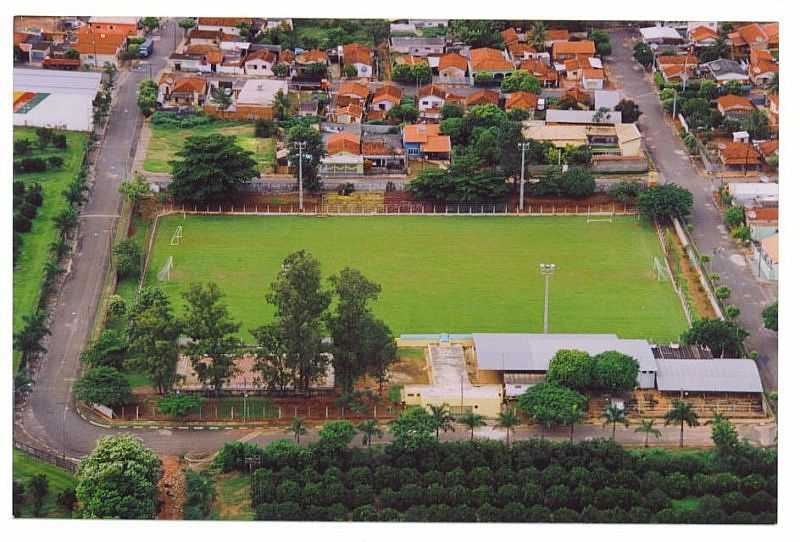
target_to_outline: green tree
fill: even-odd
[[[28,493],[32,504],[33,516],[38,517],[41,515],[45,497],[46,497],[49,491],[49,482],[47,476],[44,474],[39,473],[32,475],[28,483]]]
[[[435,442],[434,431],[435,433],[435,424],[431,415],[424,409],[418,406],[414,406],[405,410],[394,420],[389,424],[390,430],[394,439],[394,444],[403,449],[415,449],[423,447]]]
[[[95,367],[100,366],[109,366],[121,370],[127,355],[128,343],[126,334],[124,330],[105,329],[98,338],[97,340],[90,342],[86,350],[82,352],[80,358],[83,363],[89,366]]]
[[[608,195],[616,201],[628,205],[635,203],[638,199],[639,194],[645,187],[640,183],[632,181],[621,181],[615,183],[608,191]]]
[[[184,32],[190,30],[196,26],[196,20],[193,18],[182,18],[177,23],[180,27],[184,29]]]
[[[737,356],[743,347],[743,341],[750,334],[733,322],[716,319],[703,318],[693,322],[691,327],[681,335],[681,340],[684,344],[704,346],[709,348],[715,357]]]
[[[158,17],[144,17],[140,21],[142,26],[146,29],[147,32],[151,32],[156,29],[160,26],[160,21]]]
[[[608,351],[594,356],[594,369],[595,387],[614,393],[630,391],[636,388],[638,384],[639,368],[639,364],[637,360],[632,357],[622,353],[614,351]]]
[[[218,111],[226,111],[232,105],[233,101],[231,94],[229,94],[228,89],[218,86],[216,87],[212,87],[210,93],[210,100],[216,104]]]
[[[358,71],[356,67],[352,64],[348,64],[344,66],[343,71],[344,76],[349,78],[353,78],[357,76],[358,75]]]
[[[510,409],[505,409],[499,413],[496,423],[495,428],[506,429],[506,442],[507,448],[511,449],[511,443],[510,439],[511,433],[521,422],[520,418]]]
[[[266,329],[273,329],[272,333],[281,349],[280,353],[292,373],[296,389],[308,392],[312,381],[326,372],[327,361],[322,354],[322,329],[323,315],[331,301],[330,293],[322,290],[320,266],[319,261],[304,251],[298,251],[289,255],[283,262],[280,272],[271,285],[270,291],[266,296],[267,302],[275,306],[275,319]]]
[[[307,433],[307,429],[302,419],[296,416],[292,420],[291,424],[287,431],[293,434],[296,442],[299,446],[301,436]]]
[[[259,176],[256,162],[252,157],[252,153],[237,145],[235,136],[227,136],[220,134],[211,134],[207,136],[190,136],[185,140],[183,148],[176,153],[179,159],[170,161],[173,178],[168,190],[177,200],[195,203],[208,203],[216,200],[229,198],[235,195],[242,184]]]
[[[288,76],[290,71],[290,67],[288,64],[280,62],[282,63],[277,63],[273,65],[271,70],[274,76],[280,78],[284,78]]]
[[[529,44],[534,47],[538,51],[543,51],[545,48],[545,43],[547,40],[547,24],[543,21],[536,21],[530,28],[527,35]]]
[[[562,420],[563,425],[568,425],[570,428],[570,443],[574,444],[574,433],[575,425],[581,423],[586,417],[586,412],[578,403],[572,404],[570,409],[564,411],[562,415]]]
[[[397,359],[397,346],[391,330],[385,322],[373,317],[367,319],[362,330],[362,342],[367,363],[368,374],[378,382],[380,394],[383,390],[383,387],[387,380],[387,375],[389,368]]]
[[[109,297],[108,313],[111,318],[117,318],[121,317],[125,315],[127,311],[127,304],[124,298],[117,294],[115,294]]]
[[[23,325],[18,331],[13,334],[12,343],[14,350],[21,353],[21,361],[23,365],[27,365],[31,358],[40,353],[44,353],[48,350],[43,346],[42,341],[46,335],[51,335],[47,325],[47,314],[37,310],[33,315],[24,315],[22,318]]]
[[[454,431],[456,429],[452,423],[456,421],[450,410],[449,405],[445,404],[437,405],[427,405],[434,423],[436,440],[439,441],[439,436],[440,432]]]
[[[220,393],[227,380],[237,372],[235,360],[238,349],[241,345],[241,341],[236,334],[241,326],[230,318],[227,307],[222,301],[223,295],[215,283],[209,282],[205,288],[197,283],[193,283],[182,295],[186,302],[186,312],[180,323],[183,332],[191,341],[184,347],[201,382],[205,385],[210,385],[216,393]]]
[[[656,438],[660,438],[662,434],[660,430],[654,427],[655,422],[653,419],[643,418],[639,420],[639,424],[634,431],[638,433],[645,433],[645,438],[644,447],[647,448],[649,447],[649,438],[651,435]]]
[[[304,189],[312,192],[319,191],[322,186],[318,174],[320,160],[325,154],[325,148],[323,144],[321,134],[315,129],[309,126],[298,124],[289,129],[287,135],[287,143],[289,150],[289,163],[295,167],[298,183],[300,178],[299,157],[299,142],[303,144],[302,168]]]
[[[531,387],[522,394],[518,400],[518,408],[524,413],[549,429],[556,425],[568,425],[572,422],[575,407],[580,411],[585,411],[587,400],[585,396],[569,388],[550,382],[544,382]]]
[[[290,103],[289,95],[284,93],[282,89],[279,89],[275,94],[273,101],[273,114],[275,119],[279,121],[286,120],[290,115],[291,101]]]
[[[142,251],[134,239],[125,239],[115,244],[112,250],[114,261],[119,279],[134,278],[138,277],[141,270],[142,262]]]
[[[742,120],[741,127],[744,131],[747,131],[752,139],[757,139],[759,140],[768,138],[770,134],[769,121],[766,113],[759,109],[755,109]]]
[[[155,110],[157,105],[158,86],[155,81],[147,79],[142,81],[139,85],[137,96],[137,104],[141,112],[146,118],[151,116]]]
[[[158,409],[161,414],[175,418],[183,418],[192,411],[201,407],[205,400],[201,397],[189,394],[168,394],[158,399]]]
[[[337,451],[346,448],[350,443],[357,433],[356,429],[351,422],[342,420],[343,421],[334,421],[325,423],[319,432],[319,440],[318,445],[324,449],[331,451]]]
[[[155,519],[158,512],[158,492],[157,483],[161,476],[161,463],[155,453],[145,447],[140,439],[129,434],[118,434],[100,438],[94,451],[82,460],[78,469],[76,492],[80,506],[79,511],[82,518],[89,519],[117,518],[122,519]]]
[[[79,60],[80,58],[80,53],[75,49],[71,47],[70,47],[65,50],[64,55],[65,58],[73,60]]]
[[[112,367],[101,366],[89,369],[74,384],[73,390],[76,399],[92,404],[99,404],[113,408],[122,406],[131,401],[131,389],[127,379],[120,371]]]
[[[541,88],[541,84],[537,78],[525,70],[514,70],[513,72],[505,76],[501,83],[501,88],[502,92],[507,93],[522,91],[538,94]]]
[[[595,42],[596,53],[602,58],[610,55],[612,51],[612,47],[610,41],[610,37],[607,32],[600,30],[593,30],[588,35],[588,39]]]
[[[719,454],[725,456],[729,456],[733,454],[737,451],[740,444],[738,434],[733,424],[718,411],[708,423],[712,426],[712,439]]]
[[[591,388],[595,380],[595,361],[588,353],[578,350],[563,349],[556,352],[549,365],[547,373],[547,381],[558,385],[577,390],[585,390]]]
[[[128,364],[133,368],[146,374],[157,391],[162,395],[171,389],[175,381],[178,356],[178,338],[181,332],[180,324],[174,315],[168,297],[158,288],[145,288],[138,295],[129,312],[128,329]]]
[[[373,439],[383,437],[383,431],[381,430],[377,420],[373,419],[368,420],[365,420],[359,423],[356,427],[363,435],[362,444],[370,448],[372,443]]]
[[[464,110],[463,106],[458,103],[452,102],[446,102],[441,109],[441,118],[443,121],[452,118],[461,118],[464,114]]]
[[[627,427],[628,423],[625,415],[624,408],[619,407],[614,404],[609,404],[603,409],[602,416],[604,420],[604,427],[611,423],[612,427],[612,441],[615,441],[616,426],[618,423],[623,424]]]
[[[640,212],[651,221],[658,222],[665,222],[675,218],[687,218],[691,213],[693,202],[693,197],[691,192],[675,184],[669,183],[650,187],[639,194],[638,203]]]
[[[779,316],[778,307],[778,303],[777,301],[765,307],[765,308],[762,312],[762,318],[764,327],[770,330],[777,332],[778,330],[778,314]]]
[[[728,229],[732,229],[744,223],[746,219],[745,215],[745,211],[743,207],[737,206],[731,206],[725,210],[724,215],[724,221]]]
[[[634,101],[627,99],[622,99],[615,107],[615,111],[621,112],[621,118],[623,123],[632,123],[636,122],[641,114],[638,105]]]
[[[469,411],[461,416],[458,420],[458,423],[466,426],[470,431],[470,441],[474,440],[474,429],[486,426],[487,424],[485,416],[471,411]]]
[[[503,47],[503,41],[500,32],[504,26],[504,22],[497,20],[451,20],[449,24],[449,31],[454,38],[467,44],[474,48],[488,47],[502,49]]]
[[[684,442],[684,426],[695,427],[699,425],[698,417],[692,406],[688,403],[680,400],[673,400],[672,407],[665,415],[665,425],[680,424],[680,447],[683,448]]]
[[[393,106],[387,113],[388,118],[396,120],[403,123],[412,123],[416,121],[419,115],[419,111],[416,105],[412,103],[401,103]]]
[[[136,174],[132,180],[123,181],[120,185],[119,190],[121,194],[125,195],[127,200],[133,203],[140,199],[141,197],[150,192],[150,188],[144,176],[140,174]]]
[[[634,57],[641,65],[645,67],[649,67],[653,64],[654,60],[654,54],[652,50],[649,45],[643,42],[638,42],[634,47]]]

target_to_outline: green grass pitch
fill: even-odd
[[[389,324],[394,333],[542,332],[544,285],[538,270],[539,262],[555,263],[558,268],[550,285],[550,332],[616,333],[621,337],[673,342],[687,326],[677,297],[668,281],[658,283],[653,272],[653,258],[661,252],[654,229],[629,217],[615,219],[614,223],[587,223],[585,217],[226,217],[173,215],[161,218],[146,279],[148,285],[160,284],[172,299],[179,314],[185,307],[180,295],[190,282],[216,281],[224,292],[232,315],[242,324],[242,337],[251,340],[248,330],[268,322],[274,313],[263,298],[283,259],[291,252],[304,248],[320,260],[324,278],[350,265],[383,287],[374,311]],[[156,275],[171,255],[175,264],[169,281],[158,283]],[[183,225],[183,239],[177,247],[169,244],[178,225]]]

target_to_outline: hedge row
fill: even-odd
[[[63,157],[55,155],[44,158],[36,157],[19,159],[13,162],[13,173],[16,174],[39,173],[47,171],[49,169],[58,169],[62,167],[64,163]]]

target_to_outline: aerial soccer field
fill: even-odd
[[[173,215],[160,219],[145,280],[148,285],[159,285],[169,294],[179,314],[185,308],[181,294],[191,282],[216,282],[225,294],[225,299],[234,318],[242,322],[241,337],[250,341],[249,329],[268,323],[274,312],[264,297],[285,256],[303,248],[320,260],[324,278],[347,266],[356,268],[383,287],[374,309],[395,333],[542,332],[543,321],[544,279],[539,272],[539,263],[554,263],[558,267],[550,283],[550,333],[615,333],[624,338],[643,338],[661,342],[675,341],[687,325],[678,299],[668,280],[657,281],[653,258],[662,256],[655,229],[630,217],[616,217],[613,222],[587,222],[585,217],[285,217],[249,217]],[[171,256],[172,262],[168,280],[159,280],[157,275]],[[178,225],[183,227],[179,244],[172,244]]]

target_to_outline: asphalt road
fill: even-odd
[[[615,78],[615,82],[625,96],[635,101],[643,114],[638,123],[657,168],[665,182],[672,182],[690,190],[694,197],[694,209],[690,221],[694,228],[692,235],[702,252],[712,257],[711,269],[720,275],[721,283],[730,286],[732,293],[729,303],[740,308],[739,322],[750,334],[747,343],[750,349],[759,352],[758,364],[762,379],[768,389],[777,389],[778,369],[778,355],[777,334],[763,327],[761,315],[763,308],[778,298],[775,286],[756,280],[743,253],[727,233],[720,214],[713,202],[713,194],[717,181],[699,174],[689,158],[684,146],[664,117],[659,101],[649,77],[632,57],[631,31],[618,31],[611,33],[613,60],[607,63]]]
[[[79,355],[86,341],[99,298],[109,258],[111,238],[121,200],[118,187],[132,163],[141,120],[136,105],[136,88],[148,71],[132,71],[119,74],[116,98],[111,110],[110,123],[97,160],[95,184],[81,216],[79,248],[74,256],[70,273],[59,293],[53,316],[47,354],[37,374],[34,388],[24,409],[17,413],[14,429],[16,439],[77,458],[90,452],[100,436],[116,432],[131,432],[141,437],[147,446],[162,454],[189,454],[200,456],[211,453],[228,441],[238,439],[261,443],[289,436],[277,429],[195,430],[188,431],[161,429],[132,430],[105,429],[88,423],[71,408],[71,385],[79,371]],[[735,255],[734,247],[722,232],[719,216],[710,203],[710,182],[695,173],[658,111],[658,103],[642,74],[622,55],[617,54],[620,63],[613,67],[619,71],[628,96],[635,96],[645,114],[640,125],[655,153],[656,162],[667,179],[676,181],[692,190],[696,199],[695,233],[702,248],[709,253],[717,245],[725,246],[725,254]],[[723,256],[716,257],[714,266],[734,289],[734,302],[742,308],[744,322],[753,332],[752,346],[762,352],[761,367],[777,379],[777,338],[760,327],[760,307],[770,299],[746,270]],[[172,26],[163,30],[164,39],[158,41],[151,59],[153,75],[160,70],[173,47]],[[772,443],[774,429],[756,425],[740,426],[743,436],[762,444]],[[565,430],[544,433],[539,427],[524,427],[515,432],[516,439],[544,436],[560,439],[569,438]],[[576,439],[609,437],[609,430],[598,426],[576,427]],[[708,445],[708,427],[687,430],[687,445]],[[641,443],[641,436],[631,429],[617,428],[617,439],[624,443],[633,445]],[[661,444],[677,444],[677,428],[665,428]],[[476,435],[504,439],[505,433],[486,428]],[[615,51],[622,51],[620,35],[613,35]],[[466,438],[465,431],[447,434],[445,438]],[[305,439],[314,439],[317,433],[311,430]]]

